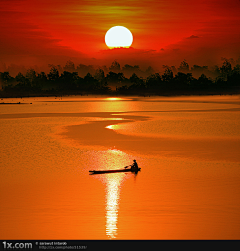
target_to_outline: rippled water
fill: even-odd
[[[240,96],[209,96],[207,97],[151,98],[130,98],[81,97],[5,99],[1,102],[10,103],[20,102],[23,104],[0,105],[0,129],[1,155],[0,159],[1,189],[0,197],[1,201],[0,214],[1,226],[0,235],[2,239],[240,239],[240,233],[240,128]],[[142,170],[138,174],[130,173],[120,173],[97,175],[89,175],[89,169],[119,169],[131,164],[135,158]]]

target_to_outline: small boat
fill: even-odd
[[[107,170],[91,170],[89,171],[91,175],[92,174],[102,174],[111,173],[126,172],[131,172],[136,173],[141,170],[141,168],[137,168],[139,169],[135,171],[136,170],[127,169],[123,169]]]

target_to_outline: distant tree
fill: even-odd
[[[104,72],[106,74],[108,71],[108,67],[106,65],[102,65],[104,66],[100,67]]]
[[[163,70],[165,71],[167,68],[167,70],[172,72],[173,74],[173,75],[177,73],[177,70],[175,66],[162,65]]]
[[[151,75],[147,78],[146,83],[146,85],[148,89],[153,90],[159,90],[162,86],[162,79],[159,73],[156,73]]]
[[[31,87],[30,89],[30,87],[28,88],[35,92],[41,92],[43,84],[43,79],[40,78],[43,77],[43,73],[41,74],[37,74],[35,70],[31,68],[32,69],[27,70],[26,76],[25,76],[28,82],[28,85],[32,86]],[[45,78],[46,76],[44,72]]]
[[[229,85],[235,87],[235,86],[238,87],[240,86],[240,64],[237,64],[232,70],[228,77],[228,81]]]
[[[117,93],[128,94],[160,94],[163,89],[165,93],[181,94],[186,91],[197,90],[203,91],[206,90],[220,92],[227,90],[231,90],[239,92],[240,82],[240,64],[235,65],[236,62],[232,59],[222,58],[223,62],[221,66],[215,66],[209,69],[208,66],[193,65],[190,72],[188,63],[184,60],[180,65],[177,72],[175,66],[171,66],[163,65],[164,71],[162,75],[155,73],[152,67],[148,67],[146,71],[142,71],[138,65],[134,65],[125,64],[121,70],[120,64],[115,60],[108,69],[105,65],[97,69],[93,66],[80,64],[76,67],[72,61],[68,61],[63,68],[59,65],[49,65],[50,69],[48,74],[43,72],[37,73],[37,69],[28,69],[24,68],[14,77],[10,76],[9,71],[0,72],[0,95],[20,95],[24,96],[28,95],[45,93],[56,94],[68,94],[76,91],[86,93],[104,94],[109,93],[111,87],[113,92],[116,88]],[[17,68],[14,65],[15,73]],[[80,74],[85,76],[81,78]],[[125,77],[125,73],[129,75]]]
[[[35,81],[36,83],[36,87],[39,88],[44,89],[48,89],[48,81],[47,76],[45,72],[42,72],[38,74]]]
[[[208,70],[208,66],[205,66],[193,65],[193,67],[191,67],[191,71],[194,75],[196,78],[196,76],[198,77],[207,72]]]
[[[173,74],[177,74],[177,70],[175,66],[171,66],[170,69],[172,70]]]
[[[10,76],[9,72],[5,71],[6,72],[0,72],[0,80],[3,85],[8,85],[13,78]]]
[[[136,83],[136,84],[140,82],[141,81],[140,78],[135,74],[137,73],[133,73],[131,77],[130,78],[131,83]]]
[[[199,90],[203,90],[210,87],[213,84],[211,80],[204,74],[202,74],[198,79],[195,84],[194,88]]]
[[[88,74],[83,78],[81,89],[85,90],[86,91],[94,92],[97,88],[98,84],[98,82],[90,73],[86,73]]]
[[[208,66],[205,66],[193,65],[193,67],[191,67],[191,71],[198,71],[207,70],[208,68]]]
[[[185,60],[181,62],[179,67],[178,70],[179,71],[185,73],[189,71],[189,64],[185,61],[187,60]]]
[[[117,86],[116,91],[121,94],[127,94],[129,91],[129,87],[126,85],[122,85],[124,86],[118,87]]]
[[[14,83],[15,79],[14,78],[10,76],[9,72],[5,71],[6,72],[0,72],[0,89],[4,89],[5,90],[11,88],[13,83]]]
[[[132,84],[129,88],[129,90],[142,91],[144,91],[146,89],[146,85],[144,80],[142,79],[144,78],[138,77],[134,72],[131,77],[129,79]]]
[[[27,69],[26,77],[29,81],[31,85],[34,84],[35,79],[36,81],[37,75],[37,74],[35,70],[33,69],[29,69],[28,71]]]
[[[59,88],[63,90],[76,90],[77,85],[76,82],[78,75],[78,73],[76,72],[72,72],[64,71],[61,75],[59,79]]]
[[[23,86],[31,85],[30,84],[30,83],[29,79],[25,77],[22,73],[19,72],[17,76],[15,78],[18,83]]]
[[[42,72],[38,74],[37,77],[39,79],[43,81],[47,81],[47,76],[45,72]]]
[[[231,63],[227,60],[225,60],[219,70],[220,70],[221,77],[225,80],[227,80],[227,79],[230,74],[232,70],[232,68]]]
[[[135,68],[134,67],[128,64],[125,64],[122,68],[123,71],[131,71]]]
[[[92,65],[88,65],[80,64],[76,67],[78,68],[76,69],[80,77],[81,76],[83,77],[86,76],[89,72],[92,76],[95,72],[95,70],[93,66]]]
[[[100,90],[102,91],[106,90],[104,91],[108,91],[109,87],[108,89],[107,79],[105,78],[105,74],[103,70],[99,68],[100,69],[97,69],[94,75],[94,77],[98,82],[97,88],[100,92]]]
[[[185,90],[190,88],[192,83],[194,79],[192,75],[192,73],[187,73],[179,72],[175,75],[174,80],[174,88],[177,90]]]
[[[47,75],[49,80],[52,81],[57,81],[59,78],[59,72],[55,66],[52,66],[48,75]]]
[[[109,70],[114,72],[118,72],[122,69],[120,69],[120,65],[117,61],[113,61],[110,67],[109,66]]]
[[[123,68],[122,66],[122,70],[131,71],[139,71],[140,69],[139,65],[134,65],[134,66],[127,64],[125,64]]]
[[[146,70],[147,71],[145,71],[148,76],[152,75],[152,73],[153,75],[155,71],[154,70],[150,65]]]
[[[136,71],[140,70],[140,69],[139,65],[135,65],[133,66],[134,70],[138,70]]]
[[[107,75],[106,77],[107,81],[112,82],[116,82],[118,83],[123,81],[124,79],[125,78],[123,73],[117,73],[110,71]]]
[[[234,67],[233,71],[234,71],[239,74],[240,74],[240,64],[238,64]]]
[[[213,67],[212,71],[215,77],[219,76],[220,74],[220,68],[216,65],[214,66]]]
[[[140,71],[140,67],[137,65],[131,66],[133,65],[126,64],[122,67],[122,71],[125,75],[126,76],[132,75],[134,73],[138,73]]]
[[[75,67],[74,63],[70,60],[68,61],[67,61],[66,65],[63,67],[64,71],[73,72],[76,70]]]
[[[20,94],[21,92],[21,96],[22,95],[30,94],[28,93],[31,92],[33,88],[32,89],[32,84],[29,79],[30,78],[28,78],[21,73],[17,73],[19,74],[15,77],[15,79],[17,83],[15,87],[14,86],[15,91],[16,91]]]
[[[172,81],[173,79],[173,72],[171,68],[167,67],[166,67],[164,72],[162,76],[162,78],[163,82],[168,83]]]
[[[94,78],[100,82],[104,81],[105,77],[105,74],[103,70],[99,68],[98,68],[95,73],[94,76]]]

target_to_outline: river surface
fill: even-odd
[[[172,97],[128,97],[124,98],[90,97],[65,97],[9,99],[1,99],[0,112],[0,173],[1,177],[0,188],[0,239],[73,239],[77,240],[128,239],[160,240],[193,239],[240,239],[240,96]],[[137,173],[120,173],[96,175],[89,175],[89,170],[118,169],[132,164],[134,158],[142,170]]]

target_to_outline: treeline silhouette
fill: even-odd
[[[223,62],[221,67],[215,66],[214,70],[209,70],[207,66],[202,66],[194,65],[190,68],[188,63],[184,60],[177,69],[173,66],[163,66],[164,70],[162,74],[154,72],[153,68],[149,67],[144,71],[137,65],[133,66],[129,65],[125,65],[121,68],[120,64],[115,60],[108,69],[106,66],[95,69],[93,66],[88,66],[81,64],[76,67],[72,61],[68,61],[63,68],[59,65],[49,65],[50,69],[49,73],[42,72],[38,73],[33,69],[29,69],[25,74],[19,73],[14,77],[10,76],[9,71],[0,72],[0,97],[7,97],[33,96],[50,95],[64,95],[109,94],[136,95],[162,95],[195,94],[206,94],[239,93],[240,81],[240,65],[238,64],[233,67],[228,59]]]

